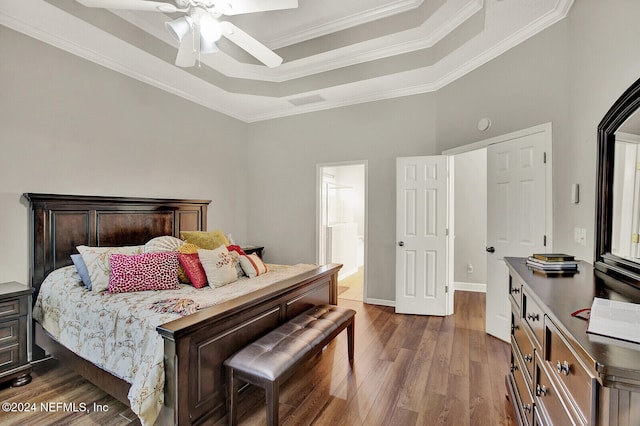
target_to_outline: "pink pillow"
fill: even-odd
[[[198,253],[187,254],[179,253],[178,255],[179,261],[182,266],[192,285],[196,288],[202,288],[207,285],[207,278],[204,270],[200,261]]]
[[[161,252],[159,253],[146,253],[131,255],[111,254],[109,260],[111,268],[108,291],[110,293],[132,292],[137,291],[179,289],[177,273],[178,273],[178,252]]]

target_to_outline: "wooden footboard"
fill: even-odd
[[[165,340],[165,404],[159,420],[160,424],[192,425],[211,424],[226,414],[226,380],[223,362],[227,357],[269,331],[314,305],[325,303],[337,304],[337,276],[341,265],[324,265],[315,270],[282,282],[277,285],[201,311],[158,327],[159,332]]]

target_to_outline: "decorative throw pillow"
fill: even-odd
[[[108,289],[110,272],[111,271],[109,258],[111,254],[127,254],[129,255],[142,253],[144,246],[138,246],[112,247],[100,247],[78,246],[76,248],[81,255],[88,271],[92,287],[92,291],[97,292],[103,291]]]
[[[154,253],[172,251],[177,251],[179,247],[185,244],[184,240],[171,236],[159,236],[161,237],[156,237],[148,241],[144,246],[144,253]]]
[[[86,266],[80,254],[71,254],[71,258],[74,265],[85,287],[89,290],[93,289],[92,288],[90,277]]]
[[[229,242],[224,234],[221,230],[216,230],[211,232],[201,231],[182,231],[180,234],[182,239],[189,243],[196,244],[199,248],[204,249],[212,250],[222,246],[228,246]]]
[[[178,253],[174,251],[172,252],[150,253],[145,253],[133,255],[113,254],[110,255],[111,274],[109,279],[108,292],[115,293],[130,292],[152,290],[163,290],[178,289],[179,285],[177,277],[178,265]]]
[[[268,272],[268,268],[266,264],[255,254],[251,254],[249,255],[240,255],[239,258],[240,264],[244,272],[250,279]]]
[[[187,254],[198,254],[198,246],[194,244],[189,243],[185,243],[177,249],[178,253]],[[178,277],[180,282],[187,284],[192,284],[183,266],[181,265],[178,271]]]
[[[237,280],[237,275],[233,260],[225,245],[213,250],[199,249],[198,254],[202,265],[204,269],[210,286],[213,287],[220,287],[235,281]]]
[[[203,288],[207,283],[207,277],[199,258],[198,253],[194,253],[186,254],[178,253],[178,258],[181,265],[191,284],[196,288]]]

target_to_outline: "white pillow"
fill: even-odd
[[[179,247],[185,244],[184,241],[172,236],[159,236],[161,237],[156,237],[147,242],[144,246],[144,253],[153,253],[173,251],[177,251]]]
[[[122,254],[126,255],[139,254],[143,253],[144,246],[141,245],[137,246],[113,247],[100,247],[78,246],[76,248],[81,255],[89,274],[92,285],[92,292],[100,292],[108,289],[110,272],[111,272],[109,258],[111,254]]]
[[[227,248],[223,245],[213,250],[202,249],[198,249],[199,258],[207,277],[208,282],[211,287],[220,287],[235,281],[237,280],[237,273],[234,265],[234,261]]]
[[[253,278],[257,276],[268,272],[268,268],[261,258],[256,254],[252,254],[248,255],[240,255],[239,258],[240,264],[244,272],[249,278]]]

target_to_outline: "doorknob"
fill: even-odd
[[[494,253],[495,252],[495,248],[493,246],[491,247],[486,247],[486,252],[490,253]]]
[[[404,245],[404,242],[402,241],[401,241],[397,244],[401,247],[405,246]]]

